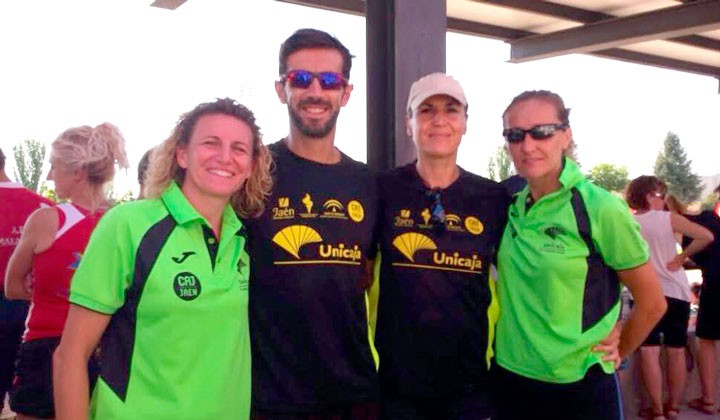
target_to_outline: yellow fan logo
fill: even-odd
[[[436,250],[437,248],[436,244],[428,237],[422,234],[414,232],[410,232],[399,235],[395,238],[392,243],[400,252],[412,262],[414,262],[414,255],[416,251],[421,249],[432,250]]]
[[[411,213],[409,209],[401,209],[400,212],[400,217],[405,219],[410,218]]]
[[[278,198],[278,207],[283,208],[287,208],[289,205],[289,198],[287,197],[282,197]]]
[[[322,242],[322,238],[318,232],[312,228],[304,225],[293,225],[284,228],[275,234],[272,239],[275,243],[295,257],[295,258],[300,259],[299,252],[301,247],[306,244]]]

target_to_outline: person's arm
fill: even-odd
[[[671,212],[670,220],[673,231],[682,235],[693,239],[691,243],[679,254],[669,262],[667,264],[667,270],[676,271],[680,269],[688,258],[707,247],[714,239],[712,232],[700,225],[695,223],[680,215]]]
[[[655,271],[649,263],[645,263],[635,268],[618,271],[619,279],[630,291],[634,299],[634,305],[632,313],[625,323],[620,337],[619,352],[622,360],[632,354],[643,342],[664,314],[667,308],[667,303]]]
[[[88,418],[89,398],[88,360],[95,349],[112,316],[90,310],[78,305],[71,304],[65,326],[60,343],[53,355],[53,389],[56,420],[84,420]]]
[[[9,260],[5,276],[5,288],[4,292],[7,299],[16,299],[31,300],[31,293],[26,280],[31,273],[34,255],[47,249],[53,242],[58,223],[56,209],[52,208],[38,209],[28,218],[19,241]]]

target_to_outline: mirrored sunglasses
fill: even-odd
[[[281,79],[281,83],[286,81],[294,88],[307,89],[312,84],[313,80],[317,78],[322,89],[325,90],[337,90],[347,85],[347,81],[342,74],[334,72],[326,72],[314,73],[306,70],[298,69],[289,71]]]
[[[529,134],[534,140],[544,140],[550,138],[559,130],[563,130],[568,128],[568,124],[541,124],[543,125],[538,125],[526,130],[519,128],[508,128],[503,130],[502,134],[508,143],[518,143],[524,141],[526,134]]]

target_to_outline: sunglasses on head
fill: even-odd
[[[298,69],[287,72],[281,79],[282,82],[288,81],[291,87],[305,89],[309,88],[315,78],[317,78],[323,90],[337,90],[347,85],[347,81],[342,74],[334,72],[325,72],[315,73],[305,70]]]
[[[502,134],[508,143],[518,143],[524,141],[526,134],[529,134],[534,140],[544,140],[553,136],[557,130],[563,130],[568,128],[568,124],[543,124],[541,125],[537,125],[526,130],[519,128],[508,128],[503,130]]]
[[[445,223],[446,215],[444,207],[442,201],[442,195],[440,189],[434,189],[426,192],[426,194],[432,201],[430,211],[431,212],[430,223],[435,227],[441,229],[445,229]]]

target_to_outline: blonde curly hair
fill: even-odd
[[[185,176],[185,170],[178,165],[176,158],[176,151],[179,146],[187,146],[197,122],[202,116],[219,114],[231,116],[247,124],[253,135],[253,167],[250,177],[245,181],[240,189],[231,196],[230,202],[235,211],[242,217],[256,217],[263,212],[266,198],[270,193],[272,186],[272,179],[271,175],[272,159],[268,149],[263,145],[260,130],[256,123],[254,114],[249,109],[230,98],[219,98],[214,101],[200,104],[189,112],[181,116],[168,139],[153,149],[150,159],[145,181],[145,193],[147,198],[159,197],[173,180],[182,187]]]

